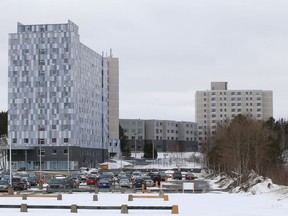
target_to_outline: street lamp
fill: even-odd
[[[42,144],[40,139],[40,148],[39,152],[40,150],[39,155],[39,164],[40,162],[39,167],[39,176],[41,180],[42,176],[42,150],[41,146]]]
[[[134,135],[135,136],[134,139],[134,161],[133,166],[137,165],[136,164],[136,143],[137,145],[136,140],[136,135],[140,134],[135,132]]]
[[[152,143],[152,152],[153,164],[154,166],[154,138],[153,136]]]
[[[67,158],[67,167],[68,171],[67,169],[68,173],[68,177],[70,173],[70,165],[69,167],[70,161],[70,150],[69,146],[71,145],[68,144]]]
[[[10,142],[9,149],[9,167],[10,171],[9,169],[9,175],[10,173],[9,179],[11,187],[12,187],[12,142]]]

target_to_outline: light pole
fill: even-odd
[[[9,172],[10,176],[9,177],[10,185],[12,188],[12,142],[10,142],[9,149]]]
[[[41,146],[42,144],[40,140],[40,148],[39,152],[40,150],[39,155],[39,176],[41,180],[42,178],[42,147]]]
[[[70,163],[70,150],[69,145],[68,143],[67,157],[67,165],[68,177],[70,173],[70,165],[69,167]]]
[[[152,152],[153,164],[154,166],[154,138],[153,136],[152,143]]]
[[[139,134],[135,132],[134,135],[135,136],[134,139],[134,161],[133,166],[137,165],[136,164],[136,144],[137,146],[136,139],[136,135],[137,135]]]

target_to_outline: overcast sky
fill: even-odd
[[[229,89],[252,89],[273,90],[274,104],[274,119],[287,118],[288,108],[288,0],[282,0],[0,0],[0,71],[1,75],[0,84],[0,111],[8,111],[8,88],[7,84],[8,58],[8,34],[17,32],[17,22],[24,24],[42,24],[65,23],[70,20],[78,25],[81,42],[99,53],[108,53],[112,47],[114,57],[118,57],[120,62],[120,118],[162,119],[182,121],[195,121],[195,91],[210,89],[210,81],[227,81]]]

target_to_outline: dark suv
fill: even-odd
[[[15,190],[27,190],[28,186],[28,185],[27,181],[23,178],[19,177],[13,177],[12,180],[12,186],[14,189]]]
[[[173,176],[172,174],[173,178],[173,179],[182,180],[182,175],[181,171],[174,171]]]

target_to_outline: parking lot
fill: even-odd
[[[33,193],[42,192],[47,193],[70,192],[119,192],[123,193],[142,192],[160,192],[162,191],[168,193],[183,193],[181,192],[189,193],[193,192],[198,193],[208,192],[210,190],[209,186],[209,182],[204,179],[201,175],[201,173],[185,172],[179,172],[183,175],[179,178],[173,176],[174,172],[170,170],[168,171],[163,170],[159,171],[120,170],[106,170],[88,169],[83,171],[83,170],[71,172],[69,176],[64,174],[47,173],[43,172],[43,182],[35,182],[37,183],[27,182],[29,186],[25,187],[13,188],[19,192],[23,191]],[[92,176],[96,180],[93,182],[87,182]],[[3,189],[1,184],[0,186],[0,191],[7,192],[8,190]],[[12,174],[14,178],[20,174],[17,172]],[[35,174],[33,173],[27,172],[28,177]],[[188,180],[188,174],[191,174],[193,178],[189,178]],[[1,176],[2,180],[8,177]],[[184,187],[188,184],[187,188]]]

